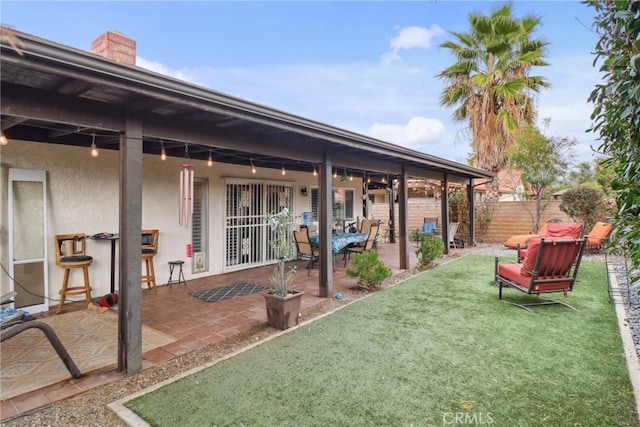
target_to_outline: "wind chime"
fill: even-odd
[[[189,220],[191,217],[193,212],[194,186],[194,164],[188,163],[180,164],[179,185],[179,225],[188,228],[189,226]],[[185,144],[185,159],[189,160],[188,153],[188,146]]]

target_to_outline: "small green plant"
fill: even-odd
[[[414,230],[410,232],[410,236],[409,237],[410,241],[415,242],[419,241],[421,238],[421,234],[419,230]]]
[[[444,248],[444,244],[442,240],[428,236],[423,236],[423,238],[420,245],[416,251],[416,255],[418,256],[419,266],[420,269],[427,269],[432,267],[434,259],[443,258]]]
[[[377,290],[381,288],[384,280],[392,276],[392,272],[378,257],[378,253],[374,251],[367,251],[356,254],[353,258],[353,269],[351,268],[347,269],[346,273],[351,277],[357,277],[358,281],[357,280],[358,287],[368,290]]]

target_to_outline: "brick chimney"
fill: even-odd
[[[127,37],[120,33],[113,31],[108,31],[92,42],[92,52],[120,63],[135,65],[136,61],[136,41]]]

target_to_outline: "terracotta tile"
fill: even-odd
[[[4,420],[15,416],[20,414],[20,413],[14,405],[11,399],[9,399],[9,400],[1,402],[0,403],[0,420]]]
[[[52,402],[45,394],[41,392],[35,393],[28,393],[24,395],[15,397],[11,399],[15,407],[19,412],[24,413],[32,410],[46,405]]]

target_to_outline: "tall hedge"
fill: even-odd
[[[595,48],[595,56],[594,65],[599,67],[603,74],[603,80],[592,92],[588,100],[594,104],[594,110],[591,117],[594,124],[590,130],[598,134],[601,142],[600,150],[611,157],[610,166],[617,172],[612,184],[618,209],[615,218],[614,236],[617,245],[629,254],[635,268],[640,268],[640,0],[614,1],[587,0],[586,4],[595,9],[594,27],[600,36]]]

